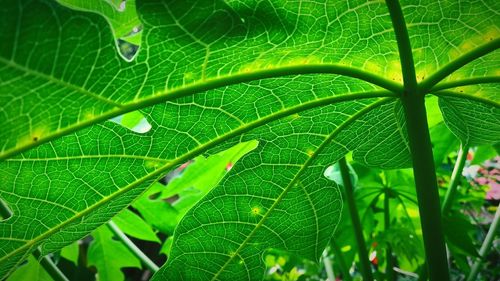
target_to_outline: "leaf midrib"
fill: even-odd
[[[173,167],[193,158],[218,145],[228,139],[242,134],[260,126],[276,120],[302,111],[320,106],[338,102],[372,98],[390,98],[394,99],[397,96],[393,93],[388,91],[374,91],[372,92],[364,92],[356,94],[350,94],[335,96],[331,96],[311,101],[291,107],[246,124],[236,129],[218,137],[198,147],[168,163],[149,174],[126,186],[114,193],[102,199],[90,207],[80,212],[76,212],[74,216],[41,235],[30,240],[24,245],[11,252],[0,259],[0,263],[3,261],[27,248],[30,248],[37,243],[50,235],[54,234],[65,226],[82,217],[92,212],[96,209],[122,194],[147,181],[152,179],[161,177]]]
[[[153,157],[142,156],[138,155],[116,154],[112,154],[108,155],[87,155],[65,156],[59,157],[37,158],[16,158],[4,160],[7,162],[34,162],[41,161],[39,162],[48,161],[58,161],[70,160],[93,159],[113,158],[124,159],[130,159],[150,161],[161,162],[165,164],[170,161],[164,159]]]

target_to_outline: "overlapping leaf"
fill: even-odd
[[[498,93],[500,89],[500,78],[498,70],[500,63],[500,25],[497,19],[500,6],[499,1],[479,1],[475,3],[460,1],[422,1],[417,5],[412,5],[411,1],[402,1],[406,20],[414,57],[418,80],[423,81],[422,85],[425,90],[435,90],[439,98],[439,102],[446,124],[463,143],[470,145],[491,144],[499,141],[500,99]],[[452,73],[442,70],[447,68],[457,70]],[[445,79],[436,86],[429,87],[439,82],[438,78]],[[451,89],[446,92],[438,92],[445,89]]]
[[[4,257],[2,261],[6,268],[19,262],[34,246],[41,246],[44,253],[51,252],[80,237],[105,221],[120,209],[124,207],[147,186],[150,181],[165,173],[171,168],[216,145],[234,139],[228,145],[241,140],[238,135],[283,115],[298,113],[318,103],[347,99],[349,95],[332,96],[332,90],[345,88],[345,79],[323,78],[327,86],[320,92],[311,82],[312,76],[293,79],[274,79],[243,86],[251,95],[240,95],[240,91],[225,89],[182,99],[175,103],[156,106],[145,112],[154,129],[145,134],[136,134],[112,122],[94,126],[78,133],[64,137],[3,163],[3,181],[7,184],[1,191],[1,196],[14,211],[13,217],[0,225],[5,240],[1,241]],[[306,140],[293,140],[293,144],[300,146],[306,156],[325,135],[306,135]],[[365,120],[355,134],[376,140],[377,130],[370,133],[373,121]],[[268,99],[259,100],[266,88],[277,84],[284,85],[282,91],[273,92],[273,97],[277,102],[271,107]],[[293,155],[297,153],[293,150],[281,149],[281,145],[274,148],[275,161],[279,161],[279,154]],[[330,121],[322,117],[306,118],[319,122],[341,122],[346,116],[340,112],[339,117]],[[356,102],[344,106],[355,112],[367,105]],[[395,117],[388,116],[383,125],[389,132],[391,120]],[[219,96],[223,98],[214,104],[210,96]],[[337,116],[334,106],[329,111],[332,117]],[[322,125],[323,134],[327,134],[329,130]],[[367,93],[366,97],[377,96],[377,93]],[[31,189],[34,180],[37,184],[37,189]],[[365,140],[366,147],[370,147],[370,142]],[[292,96],[297,96],[295,100],[287,100]],[[282,185],[277,177],[275,184]],[[178,120],[178,116],[184,116],[183,121]],[[78,150],[71,149],[76,143]],[[346,149],[340,145],[341,150],[345,153]],[[41,208],[45,208],[43,212],[36,212]],[[211,127],[207,124],[218,124]],[[361,142],[365,138],[357,138]],[[273,133],[268,136],[274,138]]]
[[[227,179],[192,210],[179,226],[168,267],[176,277],[208,279],[229,278],[258,279],[263,270],[260,256],[267,248],[278,248],[302,254],[311,259],[317,258],[336,225],[340,206],[337,189],[321,177],[324,168],[353,149],[355,159],[368,165],[389,168],[409,166],[409,158],[403,109],[397,99],[380,100],[400,93],[401,86],[389,80],[400,80],[398,54],[389,16],[381,2],[255,2],[201,0],[197,1],[139,1],[138,10],[144,26],[142,49],[133,63],[124,62],[114,50],[114,39],[105,20],[98,16],[69,10],[49,1],[12,1],[0,6],[1,45],[0,50],[1,158],[13,158],[0,163],[0,197],[13,211],[12,217],[0,224],[0,277],[7,273],[38,246],[44,254],[57,250],[93,230],[126,206],[154,181],[174,167],[203,153],[211,154],[244,140],[257,139],[261,145],[234,168],[237,173]],[[451,62],[464,52],[452,53],[453,44],[434,46],[434,42],[447,42],[451,35],[435,32],[436,13],[419,12],[419,6],[409,5],[404,10],[408,14],[411,39],[415,46],[417,69],[426,69],[425,76]],[[493,3],[477,2],[478,10],[440,9],[449,18],[455,13],[472,15],[460,17],[455,26],[474,27],[491,36],[494,47],[498,36]],[[104,119],[141,108],[152,127],[150,132],[137,134]],[[449,118],[443,105],[444,119],[472,138],[473,132],[464,130],[463,118]],[[497,86],[487,87],[484,94],[494,99],[489,105],[498,116]],[[395,92],[379,91],[379,87],[355,79],[324,74],[293,76],[308,73],[329,73],[358,77]],[[486,76],[497,75],[473,66],[461,77]],[[486,100],[474,93],[464,93],[464,98],[482,103]],[[468,33],[453,38],[459,46],[468,40]],[[428,26],[428,31],[413,35],[412,27]],[[426,45],[420,34],[438,38]],[[435,61],[427,60],[432,49],[436,49]],[[471,101],[471,111],[479,108]],[[417,55],[421,48],[425,56]]]
[[[2,28],[0,53],[2,120],[8,124],[0,134],[0,157],[4,158],[43,142],[126,111],[174,98],[186,91],[190,92],[264,76],[274,76],[297,72],[343,72],[348,65],[369,69],[377,63],[394,62],[376,70],[384,74],[399,68],[395,43],[389,33],[371,34],[372,27],[387,31],[391,29],[389,17],[374,17],[378,14],[387,14],[382,3],[362,5],[339,3],[331,7],[318,3],[267,3],[244,5],[240,3],[210,0],[194,1],[139,1],[139,12],[144,25],[142,50],[133,62],[128,63],[119,58],[114,49],[114,39],[105,20],[97,15],[72,11],[50,1],[19,1],[11,0],[2,5],[0,19]],[[361,19],[374,23],[366,26],[351,25],[343,23]],[[395,84],[385,81],[378,81],[389,87],[398,88]],[[331,66],[327,70],[317,66]]]
[[[97,270],[98,280],[107,281],[119,281],[124,280],[125,275],[121,272],[121,268],[126,267],[134,267],[139,268],[141,267],[140,260],[124,245],[119,241],[113,240],[113,232],[104,225],[95,230],[92,234],[94,240],[93,240],[89,246],[88,255],[88,265],[96,267]]]
[[[376,121],[374,117],[394,109],[398,105],[386,100],[366,104],[343,103],[303,112],[294,120],[279,120],[250,133],[247,137],[254,138],[260,136],[261,145],[258,153],[253,153],[244,158],[234,173],[215,189],[186,215],[176,231],[169,264],[155,277],[159,280],[228,280],[258,280],[262,278],[264,268],[263,255],[267,249],[278,248],[316,261],[331,237],[340,213],[340,196],[334,184],[321,176],[327,164],[335,162],[350,149],[364,154],[363,147],[373,147],[379,139],[391,135],[384,131],[370,132],[369,128],[380,128],[387,126],[388,131],[396,131],[393,114]],[[397,154],[383,157],[391,162],[399,164]],[[364,128],[368,129],[362,133],[347,128]],[[390,143],[391,138],[385,138],[386,143]],[[409,159],[405,153],[403,159]],[[399,151],[406,151],[403,146]]]
[[[479,85],[460,87],[459,92],[449,91],[444,91],[439,93],[439,102],[445,122],[448,127],[464,144],[470,146],[499,143],[500,137],[500,105],[498,92],[500,89],[496,83],[491,85]],[[467,98],[468,94],[471,97]]]

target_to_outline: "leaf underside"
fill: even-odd
[[[382,2],[342,1],[334,3],[275,1],[248,2],[203,0],[197,1],[137,1],[138,14],[143,25],[141,48],[134,61],[125,62],[116,51],[113,34],[107,21],[99,15],[70,10],[51,1],[24,1],[10,0],[0,6],[0,126],[0,183],[0,198],[14,212],[11,218],[0,222],[0,276],[6,275],[39,246],[44,254],[53,252],[89,233],[128,205],[156,180],[179,165],[199,155],[211,155],[243,141],[259,140],[259,147],[240,160],[228,176],[184,217],[177,229],[169,262],[157,276],[177,280],[259,280],[264,270],[261,253],[270,248],[280,248],[313,260],[318,258],[338,223],[341,207],[338,187],[321,176],[325,168],[353,150],[355,159],[370,166],[385,168],[409,167],[410,163],[403,109],[398,99],[401,78],[397,47],[387,9]],[[499,37],[499,23],[494,20],[500,4],[496,1],[482,1],[475,4],[430,1],[419,5],[402,3],[414,51],[417,75],[422,80],[471,50]],[[490,143],[498,141],[499,107],[498,82],[436,91],[446,124],[460,138],[470,144]],[[450,83],[497,76],[498,50],[463,67],[442,83]],[[105,120],[131,110],[140,110],[153,128],[147,133],[139,134]]]

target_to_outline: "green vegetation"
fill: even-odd
[[[496,157],[500,133],[500,26],[498,1],[384,1],[166,1],[6,0],[0,8],[0,194],[0,277],[10,280],[58,280],[75,279],[123,280],[134,271],[145,280],[319,280],[333,277],[395,280],[402,276],[439,281],[460,278],[495,278],[496,270],[480,272],[495,237],[499,214],[493,218],[495,204],[485,214],[484,180],[476,185],[462,177],[469,150],[476,153],[478,165]],[[481,248],[485,231],[477,217],[489,217],[491,227]]]

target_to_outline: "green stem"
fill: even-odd
[[[40,264],[43,268],[51,277],[54,281],[69,281],[69,280],[60,270],[48,256],[41,256],[41,252],[38,249],[33,252],[33,256],[38,260]]]
[[[344,189],[345,187],[346,200],[349,210],[353,226],[358,249],[359,258],[361,266],[361,272],[364,280],[369,281],[373,280],[370,263],[368,258],[368,254],[366,245],[357,208],[355,204],[354,193],[354,188],[351,181],[350,176],[349,169],[345,158],[339,159],[339,166],[341,173]]]
[[[353,281],[349,272],[349,268],[346,263],[345,261],[341,250],[337,243],[332,239],[330,244],[335,256],[335,261],[337,262],[342,273],[342,280],[347,281]]]
[[[329,281],[335,281],[335,275],[333,270],[332,263],[326,251],[324,251],[323,254],[323,261],[325,268],[326,274],[327,272],[327,277]]]
[[[458,187],[458,183],[459,183],[462,176],[462,172],[467,158],[468,150],[468,146],[461,144],[461,146],[457,158],[452,174],[448,189],[443,202],[441,210],[443,216],[445,216],[449,211],[452,205]]]
[[[466,281],[472,281],[477,280],[476,278],[478,273],[481,268],[482,263],[491,248],[491,245],[493,241],[499,225],[500,219],[500,204],[498,204],[496,212],[494,218],[479,252],[479,257],[472,266],[471,271]]]
[[[417,90],[417,85],[416,74],[414,66],[414,62],[412,54],[412,50],[403,14],[401,8],[400,3],[396,0],[386,0],[386,4],[389,10],[392,22],[396,37],[400,59],[401,63],[404,86],[404,90],[406,93],[408,89],[412,89]]]
[[[404,85],[404,92],[401,99],[404,110],[410,150],[412,157],[413,168],[421,222],[427,265],[431,281],[445,281],[450,280],[448,268],[446,250],[441,222],[441,214],[438,189],[427,119],[423,91],[419,91],[416,78],[411,46],[406,25],[400,5],[397,0],[386,0],[396,36],[401,63]]]
[[[394,262],[394,258],[392,252],[392,248],[390,244],[390,242],[387,246],[386,251],[387,266],[386,267],[386,280],[388,281],[392,281],[396,280],[396,273],[393,269],[395,265]],[[390,207],[389,203],[390,197],[390,189],[386,187],[385,189],[384,200],[384,228],[385,232],[388,232],[390,228]]]
[[[108,228],[112,231],[133,254],[143,263],[143,265],[154,273],[158,271],[159,267],[150,259],[131,241],[120,229],[113,221],[109,221],[107,224]]]

